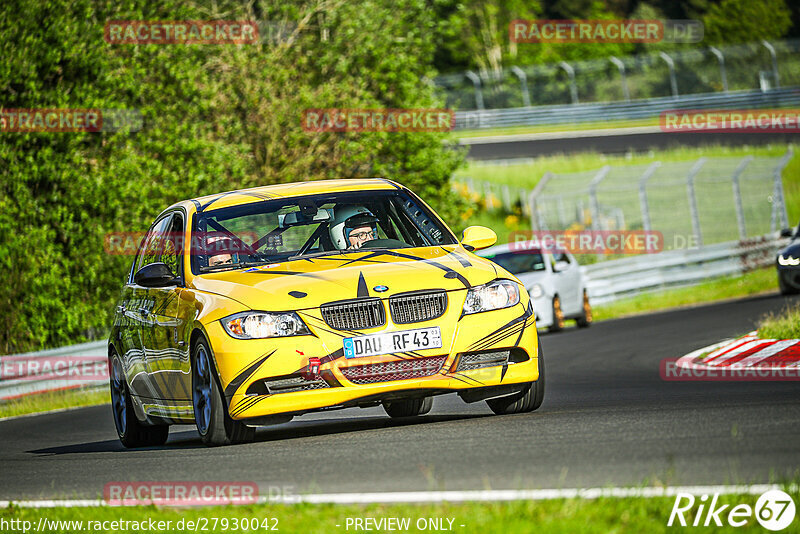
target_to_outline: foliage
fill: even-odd
[[[0,235],[0,352],[13,352],[65,344],[103,335],[114,300],[132,257],[105,254],[103,244],[108,231],[144,231],[158,213],[175,201],[235,188],[311,179],[381,175],[407,184],[450,220],[455,220],[461,204],[449,190],[449,177],[462,161],[463,153],[446,147],[442,133],[306,133],[301,126],[302,110],[309,107],[373,107],[420,108],[440,106],[420,77],[431,74],[433,17],[422,0],[374,1],[359,4],[325,0],[245,4],[220,1],[214,9],[175,0],[106,2],[53,0],[10,0],[1,4],[0,85],[4,108],[66,108],[139,109],[145,119],[142,131],[109,133],[7,133],[0,137]],[[110,45],[102,39],[106,20],[256,20],[285,24],[291,31],[255,45]]]

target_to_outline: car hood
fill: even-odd
[[[386,250],[366,250],[266,265],[248,269],[205,274],[194,278],[191,284],[196,289],[229,297],[251,308],[272,311],[284,311],[314,308],[329,302],[370,296],[384,298],[398,293],[426,289],[458,290],[488,282],[496,278],[509,276],[505,271],[488,260],[469,253],[459,245]],[[385,291],[375,291],[378,286],[387,286]]]

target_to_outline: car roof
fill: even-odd
[[[397,190],[402,188],[399,184],[383,178],[367,178],[365,179],[337,179],[297,182],[264,186],[224,192],[195,198],[176,203],[167,210],[180,206],[189,207],[193,204],[198,211],[228,207],[271,199],[288,198],[324,193],[379,190]]]

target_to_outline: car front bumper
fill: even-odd
[[[379,401],[530,382],[538,379],[538,340],[533,309],[527,301],[510,308],[460,317],[460,308],[450,310],[437,320],[409,325],[388,325],[376,331],[389,332],[434,326],[441,327],[443,346],[439,349],[429,349],[408,353],[348,359],[343,356],[342,338],[350,334],[323,329],[315,319],[303,316],[315,335],[263,340],[236,340],[227,335],[217,321],[206,326],[231,417],[238,420],[261,418],[282,414],[298,414],[325,409],[374,404]],[[313,357],[320,358],[319,375],[308,374],[308,360]],[[289,387],[277,393],[272,384]],[[390,380],[385,380],[387,369],[393,373]]]

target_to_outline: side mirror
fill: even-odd
[[[134,282],[138,285],[145,287],[164,287],[177,285],[178,280],[166,264],[159,262],[146,265],[137,271],[134,276]]]
[[[780,236],[785,238],[794,236],[793,235],[793,229],[789,228],[782,228],[780,232]]]
[[[556,272],[560,272],[564,271],[568,269],[570,264],[568,262],[564,261],[558,261],[555,263],[554,270]]]
[[[461,242],[462,245],[469,250],[478,250],[487,248],[495,244],[497,240],[497,236],[495,232],[488,228],[480,226],[470,226],[463,231]]]

